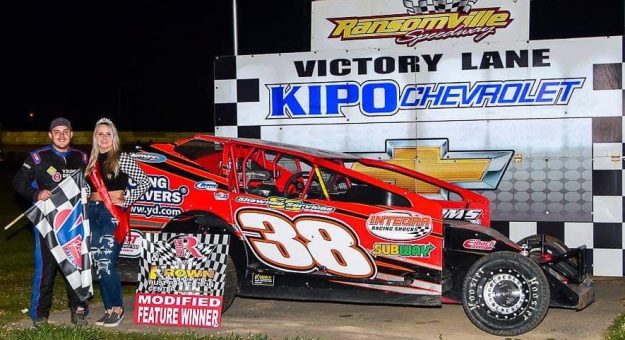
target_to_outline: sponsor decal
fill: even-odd
[[[495,246],[497,241],[495,240],[487,241],[476,239],[468,239],[463,242],[463,247],[466,249],[476,250],[489,251],[493,250]]]
[[[137,153],[133,154],[133,158],[138,161],[146,163],[162,163],[166,161],[167,160],[166,156],[158,153],[144,152],[139,152],[141,153]]]
[[[182,213],[182,209],[178,206],[184,202],[184,198],[188,195],[189,191],[188,186],[182,185],[177,188],[172,187],[168,177],[162,176],[148,176],[150,183],[150,187],[140,199],[136,203],[131,206],[131,214],[140,215],[147,217],[155,217],[172,218]],[[128,183],[132,186],[137,186],[130,178]]]
[[[167,241],[169,244],[174,246],[175,256],[180,259],[203,259],[204,257],[212,252],[213,246],[209,245],[201,244],[198,238],[194,236],[190,235],[177,235],[168,239]]]
[[[57,172],[52,175],[52,179],[56,182],[60,182],[61,181],[63,177],[61,173]]]
[[[137,293],[135,297],[135,305],[134,322],[138,324],[153,325],[159,325],[185,327],[205,327],[216,328],[221,325],[221,312],[223,301],[223,296],[211,296],[176,294],[157,294]]]
[[[138,230],[132,229],[127,235],[122,246],[119,256],[129,258],[136,258],[141,256],[142,240],[144,234]]]
[[[182,269],[176,268],[158,267],[154,265],[150,267],[149,277],[151,280],[155,280],[159,277],[168,278],[204,278],[213,279],[216,273],[212,270],[202,269]]]
[[[184,212],[180,207],[173,207],[157,204],[149,205],[145,205],[138,203],[131,205],[131,214],[137,215],[141,215],[149,218],[151,217],[172,218],[177,216]]]
[[[375,256],[383,255],[392,256],[410,257],[429,258],[431,253],[436,247],[432,243],[424,244],[403,244],[381,243],[375,243],[371,254]]]
[[[482,209],[443,209],[443,219],[458,220],[474,221],[474,220],[478,219],[482,212]]]
[[[468,37],[472,37],[474,42],[479,42],[491,35],[496,34],[498,29],[505,29],[513,20],[509,11],[497,8],[486,8],[474,9],[467,12],[458,12],[415,14],[400,14],[375,16],[327,18],[334,26],[328,37],[330,39],[350,40],[363,39],[394,39],[397,44],[411,47],[421,42]]]
[[[217,200],[227,200],[229,198],[229,194],[224,192],[218,192],[214,193],[214,198]]]
[[[77,171],[83,171],[80,169],[62,169],[62,178],[65,179],[65,178],[70,177]]]
[[[184,197],[190,192],[186,185],[181,185],[180,187],[176,188],[171,187],[169,178],[164,176],[148,176],[150,183],[150,187],[146,192],[139,200],[139,201],[155,203],[161,203],[173,205],[179,205],[184,201]]]
[[[301,211],[324,212],[328,213],[336,210],[332,207],[324,206],[316,204],[309,204],[297,199],[289,199],[282,197],[270,197],[265,199],[261,199],[244,196],[239,196],[235,201],[240,203],[244,203],[260,205],[275,209],[298,212]]]
[[[35,164],[39,164],[41,162],[41,158],[37,152],[33,152],[35,153],[31,153],[31,155],[35,163]]]
[[[417,84],[407,84],[402,87],[394,80],[370,80],[363,83],[352,81],[276,84],[268,84],[270,111],[266,119],[330,118],[344,117],[342,108],[357,105],[364,116],[381,117],[394,115],[401,110],[498,107],[543,106],[567,105],[577,89],[584,87],[585,78],[559,78],[555,79],[490,80],[471,82],[448,82]]]
[[[218,187],[218,185],[216,182],[212,181],[199,181],[201,182],[196,182],[194,185],[195,188],[199,190],[216,191]]]
[[[51,176],[51,177],[53,181],[58,182],[60,182],[63,178],[63,176],[55,167],[51,166],[45,171]]]
[[[410,241],[420,239],[429,235],[432,231],[432,220],[430,216],[422,215],[415,212],[394,210],[390,210],[370,215],[366,223],[367,228],[371,234],[383,239],[398,241]]]
[[[252,285],[269,286],[274,286],[274,275],[268,274],[254,273],[252,279]]]

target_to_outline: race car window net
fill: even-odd
[[[326,189],[331,200],[335,201],[376,205],[407,207],[412,207],[411,203],[407,198],[374,185],[328,169],[320,167],[320,173]]]

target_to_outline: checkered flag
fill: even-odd
[[[90,231],[86,208],[86,195],[83,189],[84,179],[82,171],[76,171],[61,182],[52,191],[52,196],[48,200],[39,201],[25,213],[42,237],[59,265],[61,270],[81,301],[85,301],[93,295],[91,264],[89,251]]]
[[[460,12],[469,12],[477,1],[478,0],[403,0],[404,6],[406,7],[409,14],[432,14],[437,13]]]

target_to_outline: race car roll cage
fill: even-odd
[[[412,178],[437,187],[448,195],[455,194],[459,199],[451,200],[427,198],[437,202],[445,209],[480,209],[482,213],[478,222],[486,226],[490,226],[490,202],[483,196],[453,184],[425,174],[387,162],[350,155],[337,153],[333,159],[314,157],[296,151],[285,155],[294,157],[296,171],[291,171],[279,165],[285,154],[282,149],[266,145],[260,147],[252,144],[248,145],[236,145],[224,143],[222,168],[223,173],[228,179],[228,186],[238,192],[248,192],[262,195],[269,194],[286,195],[290,184],[300,178],[314,178],[320,187],[322,197],[316,198],[330,201],[341,200],[330,192],[331,183],[327,183],[328,177],[322,174],[326,169],[344,176],[349,186],[349,178],[360,179],[368,181],[375,180],[375,185],[386,191],[402,197],[409,193],[414,194],[420,199],[425,199],[415,191],[398,191],[397,187],[379,179],[366,176],[345,166],[345,161],[357,162],[365,166],[380,169]],[[314,180],[307,180],[299,189],[303,199],[309,193]],[[306,174],[301,160],[305,160],[310,168]],[[261,182],[260,187],[251,185],[253,181]],[[267,157],[267,151],[274,153],[273,157]],[[393,199],[386,199],[388,203],[393,203]],[[284,173],[290,174],[286,179]],[[261,169],[254,169],[255,165]],[[401,206],[405,204],[395,204]]]

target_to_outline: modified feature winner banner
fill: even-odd
[[[143,239],[139,284],[135,298],[134,322],[139,324],[187,327],[220,327],[221,317],[229,240],[229,235],[202,235],[163,233],[147,233]]]
[[[219,58],[216,62],[215,99],[216,135],[252,137],[388,159],[423,171],[473,190],[487,189],[493,204],[493,219],[511,221],[592,221],[592,188],[593,152],[607,153],[607,150],[593,150],[593,118],[622,117],[622,93],[620,80],[622,37],[601,37],[584,39],[501,42],[456,46],[449,44],[427,49],[415,48],[300,53]],[[434,173],[456,157],[466,159],[479,158],[468,175],[456,172]],[[397,145],[409,145],[412,150],[397,152]]]

